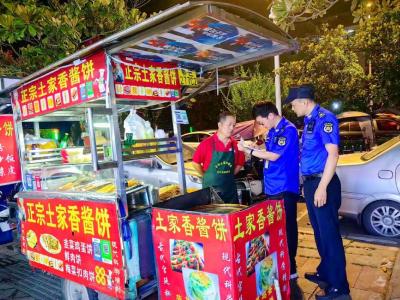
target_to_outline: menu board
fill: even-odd
[[[19,199],[18,201],[24,217],[21,227],[21,249],[26,255],[31,265],[35,267],[86,286],[111,296],[124,299],[124,287],[125,281],[122,257],[122,253],[116,203],[110,203],[87,201],[76,201],[61,199]]]
[[[0,185],[3,185],[21,181],[21,172],[18,151],[15,134],[13,116],[11,115],[0,115]]]
[[[20,119],[24,120],[49,113],[58,110],[96,99],[105,96],[107,91],[107,72],[105,54],[104,52],[100,52],[77,61],[72,64],[64,66],[42,77],[28,83],[15,90],[12,94],[13,105]]]

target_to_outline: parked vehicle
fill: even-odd
[[[340,214],[355,219],[364,226],[367,231],[372,234],[388,237],[400,237],[400,135],[366,153],[353,153],[340,156],[337,168],[337,172],[342,184],[342,204],[340,210]]]
[[[182,140],[184,144],[193,148],[196,149],[200,143],[201,142],[208,137],[209,137],[215,133],[217,131],[215,130],[207,130],[205,131],[197,131],[184,134],[182,134]]]
[[[372,118],[369,114],[361,112],[351,111],[349,112],[345,112],[337,116],[339,124],[340,138],[340,149],[342,153],[351,153],[357,151],[368,151],[376,144]]]
[[[372,117],[368,114],[361,112],[346,112],[336,116],[338,117],[341,141],[341,149],[342,153],[350,153],[356,151],[367,151],[377,144],[378,146],[396,136],[400,135],[400,117],[393,114],[376,114]]]

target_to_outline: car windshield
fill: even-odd
[[[195,151],[196,150],[187,145],[183,144],[183,154],[184,160],[185,162],[189,162],[192,161],[193,155]],[[170,153],[172,154],[164,154],[158,155],[159,158],[168,164],[169,164],[173,165],[177,163],[177,158],[175,153]]]
[[[361,160],[367,161],[372,159],[376,157],[380,154],[382,153],[393,146],[397,143],[400,142],[400,135],[396,137],[378,146],[378,147],[373,150],[366,153],[361,157],[363,159]]]

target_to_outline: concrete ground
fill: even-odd
[[[400,249],[396,247],[391,247],[365,243],[344,239],[343,242],[345,249],[347,264],[347,274],[353,300],[365,300],[369,299],[373,300],[384,299],[400,299]],[[297,264],[299,272],[299,284],[303,291],[306,299],[314,299],[314,295],[319,292],[319,288],[314,284],[304,279],[304,273],[309,272],[315,272],[316,268],[319,263],[319,256],[316,247],[312,230],[300,228],[299,237],[299,244],[297,260]]]

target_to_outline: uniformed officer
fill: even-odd
[[[311,224],[313,228],[318,251],[321,257],[321,261],[315,273],[306,273],[304,277],[325,289],[325,296],[316,295],[316,299],[351,299],[349,295],[349,287],[346,275],[346,266],[344,249],[339,229],[339,220],[338,213],[341,203],[341,185],[338,177],[335,172],[338,159],[339,132],[337,119],[334,114],[318,105],[314,100],[314,87],[309,84],[290,89],[285,104],[291,103],[293,111],[299,116],[304,116],[304,129],[302,137],[302,147],[300,164],[304,187],[304,194]]]
[[[257,103],[253,108],[253,117],[257,123],[269,130],[266,139],[265,146],[265,150],[251,149],[245,146],[244,141],[240,141],[238,149],[246,152],[251,155],[265,160],[264,169],[264,189],[268,199],[283,199],[284,203],[286,218],[286,229],[290,262],[291,279],[290,283],[291,291],[291,299],[302,299],[302,293],[297,283],[297,278],[296,257],[298,241],[297,210],[297,201],[299,197],[299,142],[297,130],[295,126],[285,118],[280,116],[276,107],[272,102]]]
[[[228,112],[223,112],[219,115],[218,128],[216,133],[200,143],[194,154],[192,163],[194,167],[199,173],[203,175],[203,188],[210,187],[214,187],[225,203],[238,203],[238,198],[236,185],[234,176],[238,173],[243,166],[245,161],[244,153],[238,150],[237,143],[231,136],[236,124],[236,117],[232,114]]]

